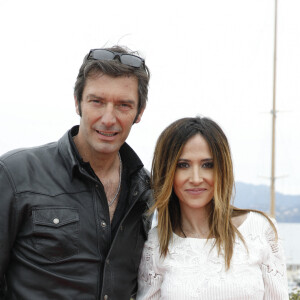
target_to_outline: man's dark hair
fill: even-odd
[[[127,65],[121,63],[119,59],[107,60],[99,60],[89,59],[89,54],[87,54],[84,59],[79,71],[75,85],[74,90],[74,95],[78,101],[78,105],[80,116],[81,114],[81,104],[83,92],[86,82],[87,78],[97,75],[102,74],[114,77],[125,76],[135,76],[138,80],[138,96],[139,98],[137,116],[138,116],[142,109],[145,108],[148,95],[148,87],[150,76],[150,72],[148,68],[145,64],[138,68]],[[139,54],[130,50],[126,48],[119,46],[114,46],[110,48],[104,48],[107,50],[116,52],[137,55]]]

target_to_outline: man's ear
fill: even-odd
[[[143,114],[146,107],[143,107],[140,112],[136,118],[134,123],[139,123],[141,120]]]
[[[75,95],[74,97],[75,103],[76,113],[80,116],[79,102],[78,101]]]

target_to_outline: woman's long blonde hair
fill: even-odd
[[[226,269],[230,268],[230,263],[233,253],[234,241],[237,235],[245,244],[243,237],[231,221],[232,216],[243,214],[251,210],[239,209],[232,205],[232,195],[234,184],[233,168],[229,144],[225,135],[221,128],[215,122],[208,118],[200,117],[195,118],[185,118],[177,120],[167,127],[160,135],[156,144],[152,165],[151,179],[154,195],[155,203],[151,210],[157,209],[158,225],[157,224],[160,244],[160,252],[162,256],[166,256],[168,251],[168,246],[174,231],[179,229],[181,225],[181,217],[179,201],[173,190],[173,183],[178,160],[187,141],[196,134],[201,134],[208,144],[213,157],[214,165],[214,196],[212,200],[212,209],[209,219],[209,224],[210,230],[208,238],[214,238],[219,255],[222,249],[224,252]],[[273,224],[265,214],[259,211],[253,210],[262,214],[268,219],[274,230],[277,237],[276,229]]]

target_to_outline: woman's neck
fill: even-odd
[[[197,209],[181,210],[181,227],[176,231],[178,232],[180,236],[187,237],[199,238],[203,239],[208,238],[210,230],[209,225],[209,221],[210,209],[206,209],[204,208],[200,210]]]

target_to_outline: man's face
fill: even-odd
[[[138,108],[138,79],[134,76],[127,76],[113,77],[101,74],[87,79],[83,92],[81,104],[81,118],[79,132],[77,138],[80,146],[81,154],[88,158],[90,155],[109,154],[113,154],[119,151],[120,148],[128,136],[136,116]],[[137,124],[140,120],[143,112],[142,110],[136,121]],[[78,101],[75,99],[77,113],[79,113]]]

